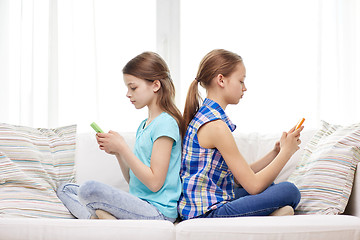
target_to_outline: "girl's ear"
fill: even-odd
[[[216,77],[216,84],[222,88],[224,87],[224,82],[225,84],[224,80],[225,82],[224,76],[222,74],[218,74]]]
[[[160,80],[154,80],[153,83],[153,92],[155,93],[159,91],[161,87],[161,83]]]

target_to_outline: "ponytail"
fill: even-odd
[[[182,129],[182,135],[184,138],[186,131],[187,127],[199,109],[202,99],[198,90],[198,86],[199,82],[196,78],[191,84],[188,91],[186,99],[184,111],[183,115],[184,121],[184,125]]]

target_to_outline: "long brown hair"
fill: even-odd
[[[215,49],[210,52],[201,60],[198,71],[196,77],[191,84],[188,91],[183,115],[184,119],[184,125],[182,129],[183,131],[182,135],[185,136],[185,134],[187,127],[199,109],[202,99],[198,90],[198,83],[207,90],[212,81],[219,73],[226,77],[230,75],[234,72],[236,67],[238,63],[242,62],[242,58],[238,55],[232,52],[222,49]]]
[[[175,99],[175,88],[171,78],[169,69],[166,63],[157,53],[151,52],[143,52],[132,59],[126,64],[122,70],[123,74],[127,74],[144,80],[152,82],[156,80],[159,80],[161,84],[158,97],[157,102],[163,110],[175,118],[180,129],[180,132],[182,132],[181,128],[183,127],[183,119],[181,113],[175,104],[174,97]]]

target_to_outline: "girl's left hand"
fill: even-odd
[[[277,141],[274,146],[273,150],[277,155],[280,151],[280,141]]]
[[[120,153],[123,146],[127,144],[126,143],[123,137],[118,133],[113,131],[109,131],[108,133],[97,133],[96,136],[97,141],[99,145],[99,148],[109,154],[115,154]]]

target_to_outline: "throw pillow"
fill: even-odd
[[[357,164],[360,160],[360,123],[346,126],[335,125],[322,121],[322,126],[314,135],[305,148],[302,158],[294,171],[290,176],[288,181],[293,182],[299,189],[301,193],[301,200],[295,212],[297,214],[328,214],[333,215],[343,213],[348,202],[351,193],[355,171]]]
[[[0,217],[38,217],[61,218],[73,218],[56,195],[56,190],[61,182],[74,182],[75,178],[74,159],[75,155],[76,135],[76,125],[67,126],[53,129],[38,128],[34,128],[0,123]]]

